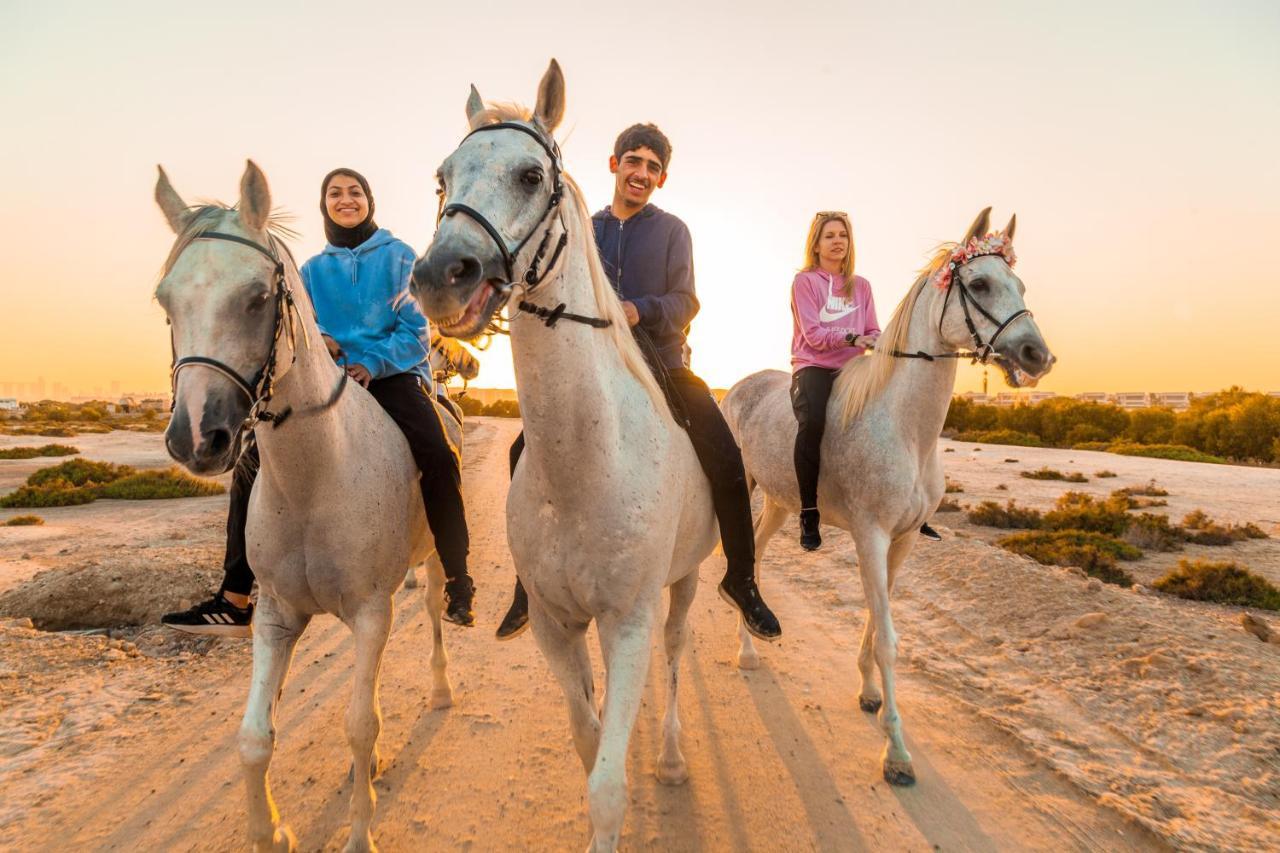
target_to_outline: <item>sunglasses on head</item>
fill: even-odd
[[[819,211],[814,215],[814,219],[831,218],[848,218],[849,214],[843,211]]]

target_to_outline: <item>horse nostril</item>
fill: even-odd
[[[450,286],[463,286],[472,284],[479,279],[480,271],[480,265],[477,259],[467,256],[454,260],[446,269],[445,274],[446,284]]]
[[[1028,343],[1022,346],[1019,353],[1021,359],[1025,367],[1037,370],[1044,366],[1046,361],[1046,354],[1041,348],[1033,344]]]
[[[201,449],[201,454],[208,458],[215,458],[225,453],[231,445],[231,435],[228,429],[215,429],[206,434],[206,439]]]

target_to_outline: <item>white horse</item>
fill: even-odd
[[[897,640],[888,603],[895,576],[916,541],[918,528],[935,510],[944,491],[944,477],[936,447],[954,389],[957,351],[969,344],[996,357],[1011,385],[1032,384],[1049,370],[1054,360],[1023,302],[1024,286],[1002,256],[989,254],[964,260],[949,244],[941,248],[898,307],[875,351],[868,357],[854,359],[842,369],[833,390],[821,452],[819,507],[823,522],[848,530],[854,539],[868,611],[858,662],[861,677],[860,706],[865,712],[881,711],[880,722],[888,738],[883,761],[884,777],[893,784],[912,784],[915,778],[895,699],[894,674]],[[722,400],[722,409],[741,446],[749,481],[764,491],[763,509],[756,522],[756,560],[762,560],[766,543],[788,517],[801,509],[792,453],[797,429],[789,398],[789,375],[778,371],[761,371],[738,382]],[[990,208],[981,212],[958,247],[962,249],[987,232]],[[759,663],[750,635],[742,630],[739,664],[752,669]],[[945,290],[931,285],[944,268],[955,278]],[[883,698],[873,679],[873,660],[883,681]],[[1016,217],[1001,235],[1011,245]]]
[[[392,625],[392,597],[410,564],[434,555],[414,462],[404,435],[365,389],[345,379],[321,342],[312,307],[291,256],[272,231],[268,182],[252,161],[242,176],[240,202],[234,209],[215,204],[191,209],[182,201],[161,169],[155,197],[177,236],[155,295],[170,321],[175,362],[173,416],[165,435],[169,455],[195,473],[226,472],[238,458],[242,428],[254,424],[262,464],[251,495],[247,525],[247,550],[260,590],[253,626],[253,673],[239,744],[248,795],[249,835],[255,850],[292,850],[294,836],[279,819],[268,788],[267,771],[274,747],[276,707],[297,640],[314,614],[333,613],[354,632],[354,687],[345,725],[353,756],[349,851],[374,849],[370,828],[376,798],[370,781],[378,766],[376,742],[381,726],[377,689],[382,654]],[[437,559],[430,560],[428,609],[433,623],[433,708],[453,701],[442,638],[443,572]],[[451,419],[443,419],[454,442],[462,438]]]
[[[566,696],[575,745],[586,770],[594,850],[614,850],[618,843],[625,815],[627,746],[639,707],[650,660],[650,645],[664,586],[671,588],[665,629],[667,703],[658,775],[665,784],[681,784],[689,773],[680,749],[677,684],[687,614],[697,587],[697,569],[719,539],[710,490],[687,437],[676,424],[636,344],[598,258],[587,212],[578,188],[562,171],[552,133],[564,114],[564,80],[554,60],[540,84],[533,116],[511,108],[485,108],[474,88],[466,108],[472,132],[439,169],[444,215],[433,242],[414,270],[414,294],[445,335],[468,337],[483,329],[510,298],[522,309],[510,321],[511,344],[527,447],[513,476],[507,504],[508,540],[517,571],[529,594],[531,628]],[[585,632],[592,619],[597,623],[607,676],[602,718],[598,716]]]

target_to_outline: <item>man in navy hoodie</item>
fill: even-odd
[[[636,124],[621,132],[608,165],[616,180],[612,204],[591,217],[601,262],[651,366],[679,406],[688,423],[687,430],[700,464],[709,479],[728,568],[719,588],[722,596],[739,610],[750,633],[765,640],[781,636],[779,622],[761,598],[755,579],[755,554],[749,494],[740,451],[708,387],[685,363],[686,329],[700,308],[695,294],[691,236],[684,222],[648,202],[654,190],[664,185],[671,154],[670,140],[653,124]],[[513,638],[527,626],[529,600],[518,580],[514,600],[497,633],[499,639]],[[510,450],[512,472],[524,446],[523,433]]]

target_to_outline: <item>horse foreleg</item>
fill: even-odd
[[[600,721],[596,711],[593,675],[586,639],[586,627],[563,626],[549,614],[536,599],[531,597],[529,604],[530,624],[536,641],[565,695],[568,706],[573,739],[585,771],[590,772],[595,760],[600,738]]]
[[[761,513],[754,523],[755,553],[757,583],[759,576],[759,572],[767,543],[782,525],[788,515],[785,509],[772,501],[765,495]],[[747,630],[744,622],[739,615],[738,628],[740,643],[738,663],[740,669],[749,670],[757,669],[759,665],[759,656],[755,648],[751,634]]]
[[[894,785],[909,785],[914,783],[915,778],[910,755],[905,746],[901,720],[896,701],[894,668],[897,652],[897,636],[894,629],[889,602],[889,580],[890,542],[878,531],[857,540],[859,564],[866,598],[874,627],[872,642],[873,656],[880,671],[884,696],[879,719],[887,740],[883,761],[884,778]]]
[[[858,665],[860,676],[859,706],[864,712],[873,713],[878,711],[882,704],[881,692],[875,681],[874,661],[875,621],[868,606],[858,659]],[[887,589],[891,596],[898,571],[914,545],[917,536],[912,532],[896,540],[890,545],[887,561],[888,566]]]
[[[679,740],[681,731],[678,709],[678,683],[680,662],[687,639],[687,616],[694,599],[698,583],[698,575],[696,570],[670,586],[670,603],[664,631],[665,652],[667,661],[667,704],[663,724],[663,743],[657,767],[657,777],[662,784],[677,785],[684,783],[688,778],[687,764],[681,752]]]
[[[639,596],[631,613],[625,615],[609,614],[599,619],[599,631],[606,672],[606,689],[600,745],[594,766],[588,777],[588,797],[593,829],[592,849],[596,851],[612,851],[617,849],[624,820],[627,800],[626,758],[629,741],[639,708],[649,667],[652,631],[660,592]]]
[[[376,850],[370,830],[376,802],[372,781],[378,766],[377,741],[381,725],[378,698],[378,685],[381,662],[392,621],[392,606],[389,598],[384,602],[374,602],[357,614],[350,625],[353,632],[355,653],[353,691],[346,719],[346,730],[352,754],[352,789],[349,811],[351,823],[351,832],[345,849],[346,853]]]
[[[440,709],[450,707],[453,703],[453,693],[447,670],[448,658],[443,641],[442,615],[444,608],[444,587],[445,579],[442,565],[434,552],[427,561],[428,584],[427,595],[427,609],[431,618],[433,646],[431,664],[433,684],[430,702],[431,709]]]
[[[253,669],[249,697],[239,734],[239,750],[247,791],[250,842],[255,851],[292,851],[296,842],[289,828],[281,823],[269,790],[268,770],[275,743],[275,711],[296,643],[308,621],[307,617],[286,611],[271,597],[264,593],[259,596],[253,626]]]

